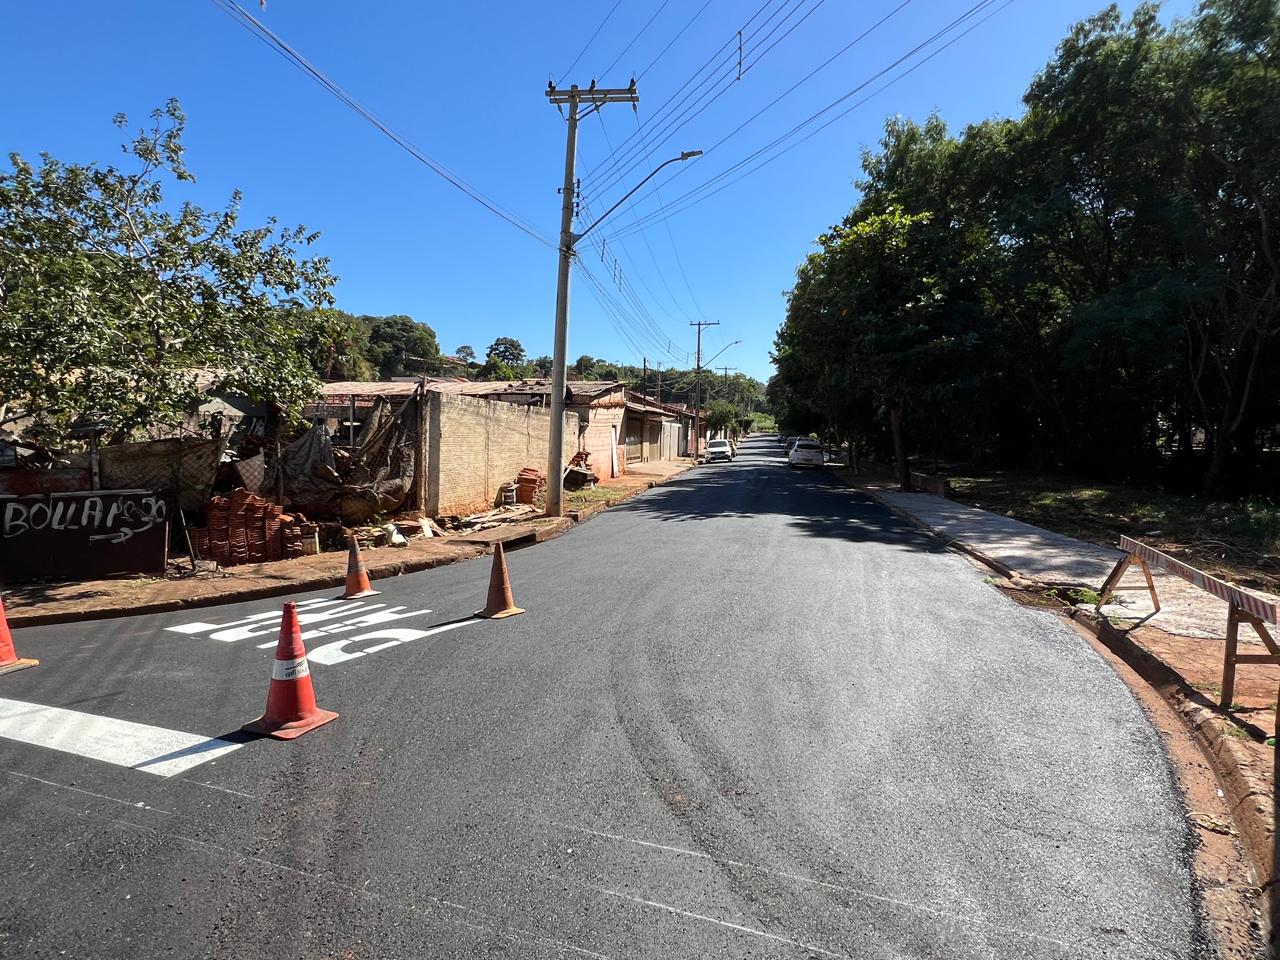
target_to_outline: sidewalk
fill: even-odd
[[[1152,570],[1162,609],[1155,616],[1141,571],[1136,566],[1127,571],[1120,585],[1124,589],[1095,616],[1091,597],[1074,596],[1067,613],[1128,664],[1180,714],[1213,765],[1246,846],[1262,877],[1272,877],[1274,822],[1274,750],[1265,742],[1276,729],[1276,693],[1280,680],[1280,665],[1244,664],[1237,669],[1234,703],[1220,705],[1227,604],[1177,577]],[[898,491],[895,482],[876,477],[857,476],[844,467],[830,471],[915,525],[930,532],[1009,578],[1007,592],[1056,590],[1057,597],[1076,589],[1096,592],[1123,553],[1075,539],[938,496]],[[1266,647],[1251,629],[1239,631],[1240,653],[1267,653]]]

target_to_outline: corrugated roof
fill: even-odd
[[[532,396],[542,396],[550,393],[551,383],[550,379],[529,379],[513,381],[502,381],[480,382],[459,380],[431,379],[427,381],[427,389],[441,393],[479,397],[500,395],[521,394]],[[566,385],[573,397],[594,398],[621,388],[623,384],[617,381],[568,381]]]
[[[340,381],[321,384],[320,395],[326,398],[356,396],[354,397],[411,397],[418,388],[418,382],[380,381]]]

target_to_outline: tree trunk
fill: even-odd
[[[902,422],[902,407],[901,402],[895,402],[890,405],[889,411],[897,477],[901,491],[908,491],[912,489]]]
[[[1203,481],[1202,490],[1202,495],[1208,497],[1215,493],[1222,479],[1231,447],[1231,443],[1229,437],[1225,431],[1216,430],[1206,436],[1206,444],[1212,443],[1209,465]]]

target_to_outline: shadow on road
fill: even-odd
[[[823,471],[790,469],[780,447],[772,440],[744,442],[734,463],[709,465],[698,468],[613,509],[664,521],[689,522],[728,518],[758,518],[771,515],[789,518],[791,528],[810,536],[889,544],[912,551],[939,552],[945,548],[937,541],[859,492],[847,487]]]

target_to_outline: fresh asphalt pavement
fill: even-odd
[[[529,612],[507,620],[471,621],[489,579],[485,559],[379,582],[365,606],[306,604],[317,699],[341,718],[292,742],[236,738],[196,766],[200,748],[177,744],[150,770],[116,742],[134,729],[73,720],[80,713],[211,738],[233,732],[263,709],[279,601],[258,601],[170,614],[14,630],[20,654],[42,659],[38,667],[0,677],[0,712],[10,715],[0,745],[0,954],[6,957],[153,958],[689,957],[1194,957],[1206,954],[1185,814],[1159,739],[1126,687],[1082,640],[1052,617],[1007,601],[972,567],[865,498],[817,472],[789,471],[773,441],[753,440],[734,463],[703,467],[591,520],[562,538],[508,555],[517,603]],[[332,590],[294,599],[332,601]]]

